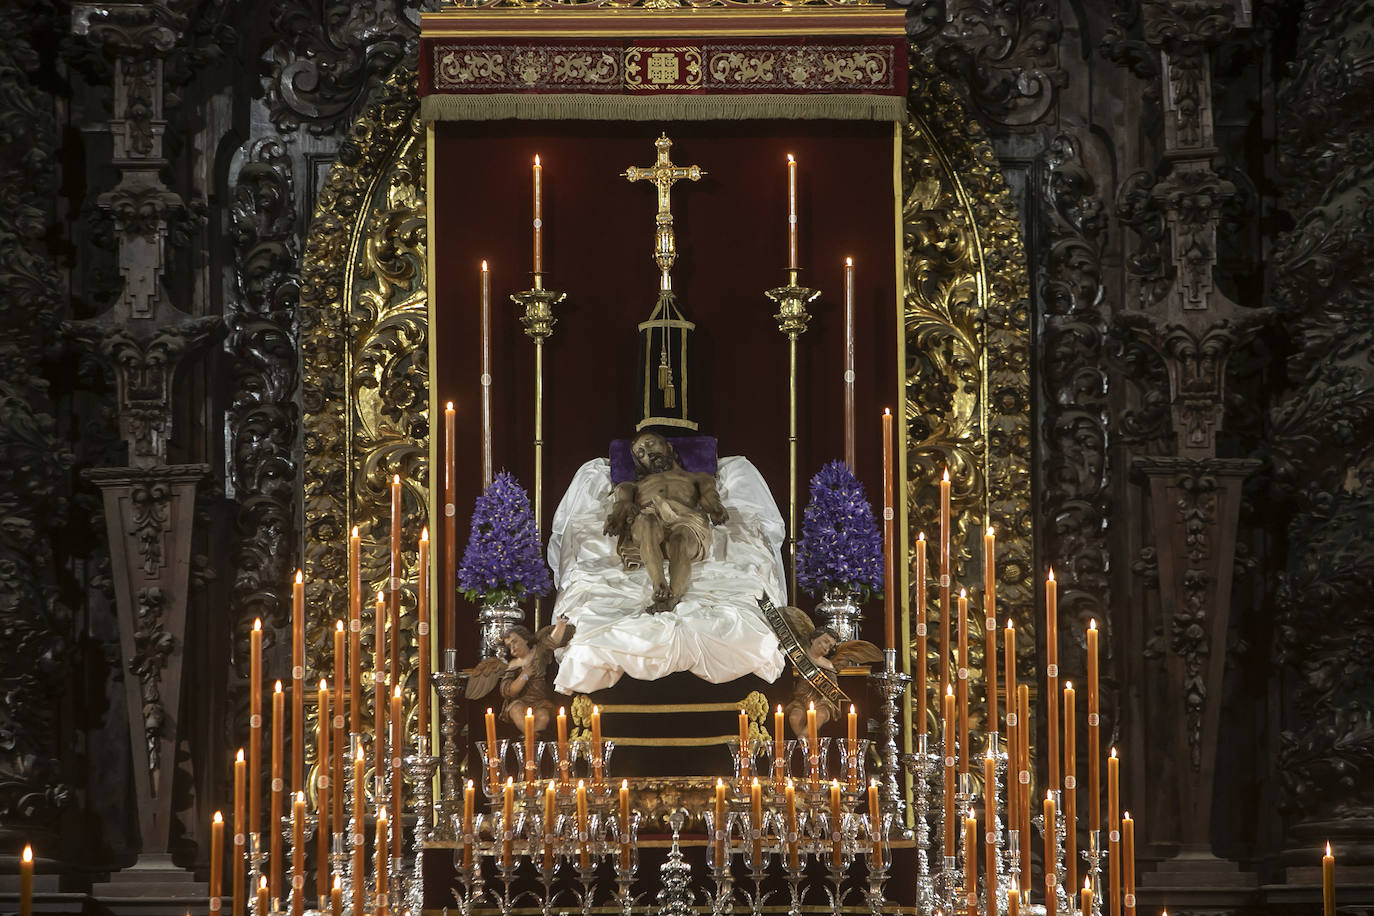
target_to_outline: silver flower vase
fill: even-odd
[[[838,635],[840,641],[849,641],[859,638],[862,615],[856,594],[841,587],[830,587],[823,591],[822,598],[815,608],[815,614],[818,625],[831,627]]]
[[[484,597],[478,617],[481,632],[482,658],[496,657],[500,652],[503,638],[514,625],[522,623],[524,619],[524,612],[513,598],[494,600]]]

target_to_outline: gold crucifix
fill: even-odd
[[[674,165],[670,159],[671,141],[664,132],[655,142],[657,154],[654,164],[647,167],[630,167],[621,175],[631,181],[646,180],[651,182],[657,187],[657,205],[654,259],[661,272],[660,288],[665,292],[671,289],[670,272],[676,257],[673,221],[670,205],[670,191],[675,182],[683,179],[698,181],[706,172],[696,165],[684,167]]]

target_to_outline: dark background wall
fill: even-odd
[[[1174,725],[1155,713],[1171,690],[1221,717],[1202,754],[1215,756],[1207,846],[1249,875],[1229,897],[1196,893],[1170,909],[1282,908],[1285,890],[1306,887],[1319,838],[1334,836],[1346,862],[1374,862],[1374,665],[1374,428],[1370,301],[1374,3],[1362,0],[1235,3],[918,0],[908,10],[911,40],[959,90],[992,139],[1021,209],[1034,295],[1037,567],[1054,564],[1066,619],[1106,625],[1109,725],[1125,748],[1167,747]],[[54,0],[12,0],[0,49],[0,656],[0,842],[35,838],[80,881],[132,863],[141,849],[128,699],[144,704],[145,735],[154,745],[163,698],[126,693],[126,681],[161,658],[153,639],[138,668],[123,647],[101,492],[82,473],[95,467],[203,465],[192,526],[163,534],[191,540],[184,693],[175,749],[162,758],[179,824],[168,847],[182,865],[203,861],[208,811],[228,796],[228,749],[242,742],[245,627],[263,617],[274,665],[302,537],[296,304],[302,240],[322,178],[371,86],[397,62],[417,35],[415,9],[398,4],[149,0],[115,22]],[[1162,576],[1155,522],[1146,459],[1191,457],[1185,425],[1211,418],[1216,436],[1206,461],[1244,459],[1228,605],[1195,604],[1196,626],[1227,613],[1224,639],[1203,642],[1187,625],[1164,627],[1161,606],[1186,606],[1188,587]],[[1197,781],[1196,767],[1182,747],[1132,774],[1146,858],[1167,858],[1186,845],[1186,814],[1157,787]],[[136,340],[145,382],[152,350],[176,351],[160,395],[131,399],[117,337],[129,321],[131,276],[159,303],[205,322],[167,321],[173,344]],[[1175,290],[1210,281],[1234,308],[1211,336],[1173,345],[1137,319],[1190,320]],[[1193,111],[1212,119],[1212,142],[1190,147],[1212,178],[1187,186],[1173,133]],[[1219,655],[1225,672],[1201,698],[1188,672]],[[1177,245],[1188,230],[1208,220],[1217,228],[1212,251]]]

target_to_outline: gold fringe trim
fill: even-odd
[[[851,94],[783,95],[769,94],[747,95],[597,95],[496,93],[488,94],[432,94],[421,98],[420,111],[422,121],[466,121],[512,119],[535,120],[669,120],[820,119],[906,122],[907,107],[906,97]]]

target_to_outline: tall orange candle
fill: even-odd
[[[998,732],[999,714],[997,696],[997,631],[995,585],[995,530],[989,525],[984,535],[984,585],[983,590],[985,627],[984,667],[986,694],[986,708],[985,731]],[[1011,695],[1009,691],[1008,706],[1010,711]],[[994,901],[997,895],[993,894],[989,899]]]
[[[217,810],[212,817],[208,908],[211,916],[218,916],[222,907],[222,879],[223,857],[224,825],[223,814]]]
[[[333,760],[331,748],[331,694],[326,680],[321,679],[319,687],[317,713],[319,728],[317,748],[317,826],[315,831],[316,841],[316,893],[323,908],[323,897],[328,887],[331,816],[334,796],[337,790],[330,776],[330,766]]]
[[[390,858],[390,840],[389,819],[385,808],[379,808],[376,815],[374,847],[376,851],[376,858],[379,863],[388,863]],[[376,869],[376,916],[386,916],[389,909],[389,882],[388,877],[389,867],[385,865]]]
[[[497,791],[500,784],[500,769],[501,763],[498,753],[498,745],[496,734],[495,718],[493,709],[488,707],[485,714],[485,732],[487,752],[488,784],[490,791],[493,796]]]
[[[401,688],[398,684],[393,689],[391,700],[389,720],[390,725],[389,760],[391,771],[391,812],[392,822],[399,828],[402,823],[404,787],[402,771],[404,744],[402,702]]]
[[[782,705],[778,704],[775,710],[774,721],[774,743],[773,776],[775,783],[773,791],[776,792],[778,786],[786,777],[786,740],[784,716]]]
[[[819,748],[817,719],[814,700],[808,703],[807,718],[807,750],[811,789],[814,793],[819,791]]]
[[[590,854],[588,842],[588,811],[587,790],[585,780],[579,780],[576,789],[576,825],[578,837],[579,853],[579,867],[585,870],[590,867]]]
[[[850,790],[856,790],[858,783],[859,759],[859,744],[857,730],[857,716],[856,707],[851,703],[847,717],[847,785]]]
[[[1133,916],[1136,908],[1135,889],[1135,861],[1134,823],[1129,812],[1125,812],[1121,821],[1122,835],[1123,908],[1127,916]]]
[[[361,612],[363,597],[360,563],[360,534],[357,526],[352,526],[348,544],[349,586],[348,651],[349,730],[354,734],[360,734],[362,729],[361,678]]]
[[[1064,808],[1066,823],[1066,888],[1077,887],[1077,859],[1076,838],[1077,834],[1076,777],[1075,692],[1071,682],[1066,682],[1063,692],[1064,708],[1064,742],[1063,746],[1064,764]]]
[[[883,489],[884,493],[883,514],[884,549],[884,647],[897,650],[895,624],[895,521],[893,445],[893,419],[890,409],[885,408],[882,418]]]
[[[798,830],[795,786],[792,778],[787,778],[785,784],[785,827],[787,835],[786,839],[789,873],[794,874],[798,873],[799,863]]]
[[[1020,892],[1014,889],[1008,889],[1007,894],[1007,912],[1008,916],[1019,916],[1020,898],[1021,900]]]
[[[1044,865],[1044,876],[1046,907],[1046,916],[1056,916],[1057,904],[1056,888],[1055,829],[1057,814],[1053,795],[1053,791],[1047,791],[1043,806],[1043,822],[1046,826],[1043,832],[1044,842],[1042,858]]]
[[[363,749],[359,745],[353,760],[353,817],[351,826],[352,834],[352,897],[355,913],[362,913],[365,896],[365,886],[366,874],[365,859],[366,845],[363,830],[366,817],[365,806],[365,759]]]
[[[501,834],[502,845],[501,862],[502,867],[509,867],[513,861],[514,805],[514,792],[513,777],[507,777],[502,792],[502,811]]]
[[[1015,656],[1016,646],[1016,638],[1013,620],[1009,617],[1004,631],[1003,642],[1003,655],[1007,702],[1006,722],[1007,744],[1010,762],[1012,748],[1019,748],[1019,738],[1018,729],[1022,727],[1014,701],[1016,693]],[[1020,801],[1019,793],[1008,792],[1008,825],[1010,829],[1019,829],[1018,805]],[[1023,846],[1029,842],[1029,836],[1024,836],[1020,839]]]
[[[264,727],[262,701],[262,622],[257,618],[250,633],[250,722],[248,768],[248,813],[247,830],[251,835],[261,831],[260,805],[261,796],[260,777],[262,758],[262,731]]]
[[[333,752],[331,764],[332,799],[333,807],[331,815],[335,833],[343,831],[343,801],[344,769],[346,765],[347,744],[345,740],[346,668],[345,631],[343,621],[336,622],[334,637],[334,667],[335,677],[332,716],[333,738],[332,742]]]
[[[1080,895],[1080,913],[1089,914],[1093,913],[1093,891],[1090,877],[1085,877],[1084,885]]]
[[[570,768],[567,715],[564,707],[560,706],[557,715],[557,749],[559,765],[560,792],[567,792],[569,788],[568,783]]]
[[[1015,786],[1018,796],[1017,811],[1020,821],[1020,888],[1028,894],[1031,886],[1030,855],[1030,808],[1031,804],[1030,791],[1031,775],[1030,771],[1029,738],[1032,728],[1029,712],[1029,686],[1022,684],[1017,687],[1018,721],[1019,770]]]
[[[1328,840],[1322,864],[1323,912],[1323,916],[1335,916],[1335,893],[1334,860],[1330,843]]]
[[[386,718],[388,703],[388,696],[386,672],[386,600],[382,590],[377,590],[374,611],[374,651],[373,655],[374,669],[373,693],[374,709],[374,774],[380,779],[386,768],[385,753]]]
[[[978,865],[977,821],[974,810],[970,808],[965,819],[964,832],[965,866],[964,885],[969,914],[976,914],[978,909]]]
[[[749,721],[746,713],[742,708],[738,715],[739,741],[739,761],[738,774],[740,782],[739,789],[743,792],[745,780],[749,779],[752,771],[752,757],[751,753],[752,743],[750,738]]]
[[[927,665],[928,651],[927,618],[927,546],[924,532],[920,532],[917,538],[914,561],[915,596],[916,600],[916,678],[917,716],[916,723],[919,734],[926,735],[928,727]]]
[[[851,472],[856,470],[855,386],[855,270],[852,257],[846,257],[843,276],[844,372],[843,376],[844,384],[843,410],[845,461]]]
[[[830,786],[830,801],[832,848],[832,862],[835,868],[840,868],[843,863],[843,838],[844,834],[842,822],[841,787],[837,780],[832,779]]]
[[[940,625],[940,687],[942,695],[951,682],[950,660],[951,652],[951,589],[952,585],[950,545],[951,505],[951,484],[947,467],[939,484],[939,576],[941,618]]]
[[[19,910],[20,916],[32,916],[34,857],[31,845],[26,844],[21,854],[20,869],[20,891]]]
[[[717,867],[723,867],[725,863],[724,853],[725,847],[726,824],[725,799],[725,786],[723,780],[718,777],[715,790],[714,807],[713,839],[714,849],[713,864]]]
[[[996,833],[994,827],[996,819],[996,758],[991,742],[983,759],[983,770],[985,810],[984,814],[985,832],[985,885],[987,889],[987,916],[997,916],[997,874]],[[1008,786],[1008,796],[1012,795]]]
[[[1086,634],[1088,695],[1087,700],[1087,758],[1089,779],[1088,792],[1088,831],[1099,831],[1101,827],[1100,800],[1100,737],[1098,663],[1098,633],[1095,620],[1091,620]]]
[[[331,916],[342,916],[342,897],[341,876],[335,873],[330,891],[330,910]]]
[[[240,748],[234,761],[234,800],[233,849],[231,879],[232,916],[243,916],[245,902],[243,898],[246,863],[245,857],[247,840],[246,793],[247,770],[244,750]]]
[[[868,789],[867,797],[870,821],[872,829],[872,843],[871,854],[873,867],[879,869],[884,868],[883,847],[884,830],[877,781],[871,780]]]
[[[787,154],[787,161],[788,231],[788,268],[794,270],[799,268],[798,237],[797,184],[797,162],[792,154]]]
[[[448,401],[444,413],[444,476],[442,534],[443,560],[439,582],[439,590],[443,603],[440,627],[440,649],[456,648],[456,599],[457,595],[456,572],[457,567],[456,444],[456,416],[453,401]],[[489,472],[485,471],[485,458],[490,441],[490,384],[483,384],[484,487],[490,483]],[[482,326],[485,354],[489,355],[490,324],[488,295]],[[489,364],[483,370],[483,382],[489,382]],[[484,284],[490,275],[483,271]]]
[[[600,711],[599,706],[594,705],[592,710],[591,723],[591,729],[593,776],[593,785],[600,786],[602,778],[602,744]]]
[[[750,788],[751,820],[750,825],[751,849],[751,861],[757,867],[762,867],[762,809],[761,788],[758,778],[754,776]]]
[[[293,796],[291,824],[291,836],[292,848],[290,881],[291,885],[290,906],[292,916],[301,916],[304,909],[304,874],[305,846],[304,837],[305,797],[303,792],[296,792]]]
[[[387,639],[389,650],[389,666],[386,670],[391,684],[400,684],[400,669],[399,664],[400,652],[399,609],[403,574],[402,555],[402,535],[403,531],[401,482],[398,474],[393,476],[391,487],[389,552],[390,556],[389,571],[387,621]]]
[[[416,626],[417,644],[417,686],[416,701],[417,735],[429,736],[430,681],[431,661],[429,574],[430,576],[430,541],[427,527],[422,530],[418,544],[417,571],[417,622]]]
[[[1059,721],[1059,683],[1057,619],[1057,585],[1051,568],[1046,583],[1046,654],[1047,706],[1046,721],[1051,724],[1047,731],[1049,752],[1048,756],[1049,784],[1054,787],[1061,785],[1061,762],[1060,737],[1057,725]]]
[[[542,168],[540,157],[536,154],[534,158],[533,169],[533,209],[532,223],[533,235],[533,272],[537,275],[543,272]]]
[[[268,877],[264,875],[260,877],[257,892],[257,913],[270,913]]]
[[[544,796],[543,829],[544,836],[543,851],[543,864],[546,874],[554,867],[554,846],[552,839],[556,827],[557,809],[557,794],[558,788],[555,780],[549,779]]]
[[[304,786],[305,743],[304,738],[304,697],[305,693],[304,644],[305,619],[303,574],[297,569],[292,592],[292,665],[291,674],[292,696],[291,738],[292,744],[291,792],[300,792]]]
[[[524,765],[526,788],[526,795],[532,798],[537,791],[536,780],[537,770],[534,716],[532,708],[527,707],[524,719]]]
[[[622,869],[629,869],[631,862],[631,848],[629,840],[630,814],[628,780],[623,779],[619,790],[620,840],[620,863]],[[754,784],[757,790],[757,779]]]
[[[969,741],[969,683],[967,598],[965,589],[961,589],[958,600],[958,617],[959,625],[957,661],[958,659],[956,696],[958,708],[960,773],[968,773],[971,755]]]
[[[473,861],[473,840],[475,809],[475,786],[473,780],[468,779],[464,787],[464,801],[462,827],[463,859],[463,865],[465,869],[471,868]]]
[[[955,776],[956,762],[955,737],[955,701],[952,685],[947,685],[943,700],[942,721],[944,761],[943,799],[944,803],[944,843],[943,856],[948,857],[956,857]]]
[[[1119,761],[1115,746],[1110,751],[1108,762],[1108,861],[1110,901],[1109,910],[1112,916],[1120,916],[1121,871],[1119,787]]]
[[[284,695],[281,682],[276,680],[272,700],[271,760],[271,783],[269,801],[269,819],[268,823],[270,892],[273,900],[280,900],[280,876],[285,864],[282,857],[282,832],[280,827],[283,810],[285,785],[282,774],[285,715]]]
[[[481,264],[479,289],[480,315],[480,354],[481,418],[483,489],[491,484],[494,472],[492,434],[491,305],[491,275],[487,261],[483,260]],[[450,577],[455,564],[449,564]],[[456,454],[456,448],[448,453]]]

